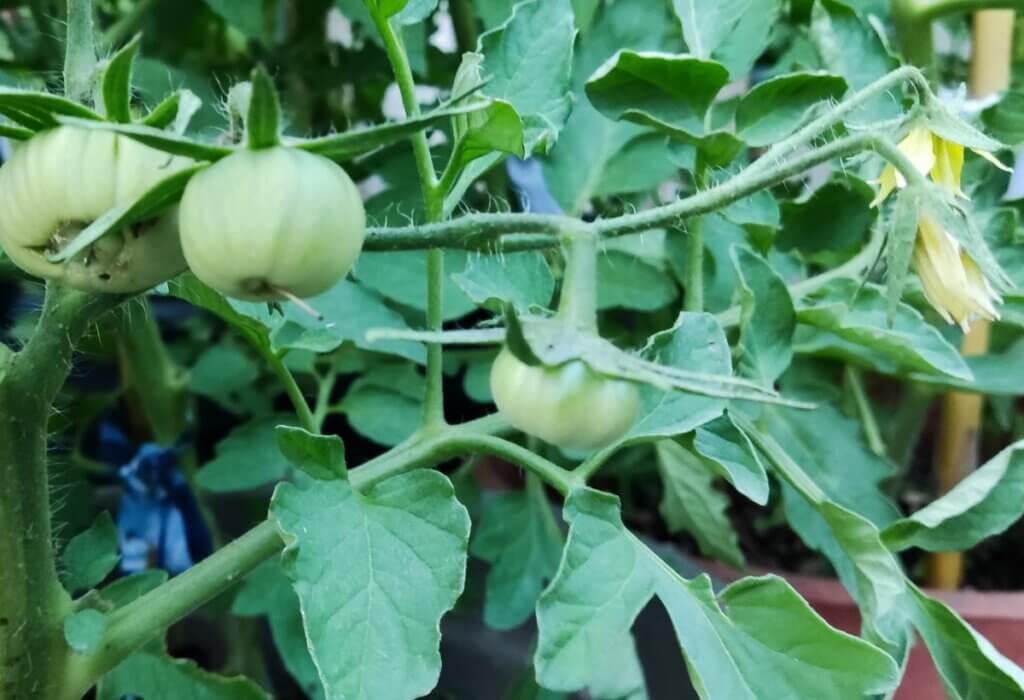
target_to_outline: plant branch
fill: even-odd
[[[406,116],[412,118],[420,114],[412,72],[406,51],[393,25],[385,18],[375,14],[375,21],[384,43],[402,98]],[[439,222],[443,216],[444,197],[446,193],[439,184],[425,132],[419,131],[412,136],[412,144],[428,222]],[[429,427],[445,425],[443,398],[443,346],[439,343],[429,343],[427,348],[426,387],[423,414],[423,424]],[[425,246],[427,250],[426,328],[433,331],[441,331],[443,323],[444,254],[441,248]]]
[[[295,410],[303,428],[312,433],[318,433],[317,420],[314,416],[306,399],[294,376],[280,357],[272,354],[265,354],[265,358],[270,365],[272,370],[282,383],[286,393]]]
[[[103,675],[136,650],[161,634],[165,629],[237,583],[260,564],[281,551],[284,545],[273,522],[267,520],[178,576],[129,604],[111,613],[103,640],[94,654],[73,656],[68,676],[79,693],[83,693]],[[349,473],[349,481],[355,490],[364,490],[385,479],[413,469],[427,467],[472,452],[499,456],[522,465],[563,493],[567,493],[571,482],[570,473],[521,446],[495,436],[510,429],[500,416],[492,415],[434,433],[423,433]]]

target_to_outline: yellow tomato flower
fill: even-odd
[[[915,127],[899,145],[899,149],[923,175],[930,175],[934,182],[951,193],[966,198],[961,188],[961,175],[964,163],[965,147],[961,144],[946,140],[925,127]],[[887,164],[883,170],[879,180],[879,192],[872,204],[873,207],[882,203],[897,187],[901,188],[907,185],[905,178],[892,164]],[[987,151],[970,149],[997,167],[1008,172],[1011,170]]]
[[[1002,300],[969,254],[961,248],[960,243],[929,215],[925,213],[920,216],[913,257],[914,267],[922,283],[925,295],[931,304],[948,323],[956,323],[967,333],[971,321],[977,318],[995,320],[1000,316],[994,306]]]

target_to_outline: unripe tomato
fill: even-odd
[[[173,157],[122,136],[108,132],[67,127],[59,127],[43,132],[17,147],[9,161],[0,170],[0,244],[13,262],[32,274],[64,282],[78,288],[97,292],[128,293],[150,288],[185,269],[173,211],[157,219],[130,226],[125,230],[108,234],[75,258],[63,263],[48,262],[46,254],[59,249],[90,223],[109,210],[133,201],[165,177],[191,164],[188,159]]]
[[[516,428],[557,446],[569,449],[588,451],[604,447],[624,435],[635,421],[639,407],[639,393],[634,383],[601,375],[578,359],[557,367],[531,366],[520,361],[504,347],[495,360],[491,370],[490,383],[492,394],[500,413]]]
[[[281,299],[284,293],[307,298],[327,290],[347,274],[361,251],[365,233],[365,213],[357,187],[341,167],[321,156],[283,146],[259,150],[239,150],[191,178],[180,206],[180,228],[185,257],[194,274],[208,285],[232,297],[256,301]]]

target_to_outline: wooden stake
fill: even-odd
[[[944,397],[937,441],[935,471],[940,494],[946,493],[977,467],[983,403],[982,395],[951,392]],[[1010,83],[1014,14],[1013,10],[984,10],[975,12],[973,26],[974,45],[970,71],[969,90],[973,98],[983,98],[1008,88]],[[928,586],[952,591],[960,586],[963,572],[963,558],[961,552],[939,552],[929,557]],[[961,350],[963,356],[983,355],[989,350],[990,323],[983,319],[974,322],[962,341]]]

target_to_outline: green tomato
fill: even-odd
[[[639,407],[639,393],[634,383],[601,375],[578,359],[556,367],[530,366],[519,360],[505,347],[499,354],[492,367],[490,381],[492,395],[501,414],[517,429],[563,448],[584,451],[591,451],[608,445],[625,434],[636,419]]]
[[[189,159],[173,157],[132,140],[109,132],[66,127],[59,127],[43,132],[17,147],[9,161],[0,169],[0,245],[15,264],[33,275],[61,281],[79,289],[98,292],[129,293],[151,288],[186,269],[178,237],[175,211],[109,234],[74,258],[62,264],[49,262],[45,255],[60,248],[106,211],[137,199],[159,181],[190,164]]]
[[[277,147],[259,150],[239,150],[191,178],[179,207],[182,244],[188,265],[201,281],[229,296],[253,301],[281,299],[289,295],[308,298],[328,290],[347,274],[361,251],[365,233],[365,213],[357,187],[341,167],[326,158],[296,149]]]

